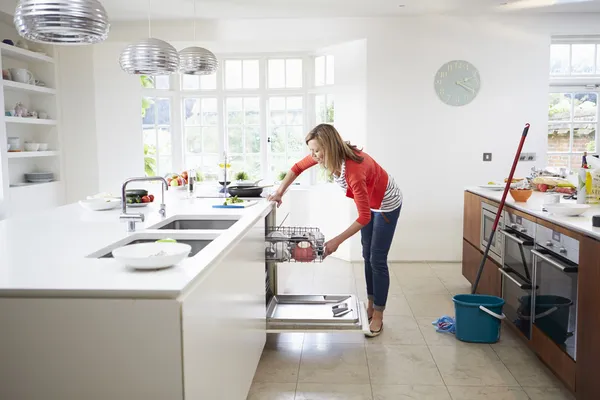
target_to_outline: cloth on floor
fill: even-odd
[[[441,317],[435,321],[431,322],[433,323],[431,324],[436,326],[436,331],[442,333],[450,333],[455,334],[456,330],[455,321],[452,317],[446,315]]]

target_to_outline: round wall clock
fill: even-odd
[[[469,62],[460,60],[453,60],[445,64],[437,71],[434,82],[434,88],[440,100],[449,105],[454,106],[463,106],[469,104],[477,95],[480,89],[481,84],[478,70]]]

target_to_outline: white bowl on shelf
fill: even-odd
[[[40,145],[39,143],[25,143],[24,146],[25,151],[31,152],[40,150],[39,149]]]
[[[590,209],[590,205],[582,204],[574,204],[563,203],[559,204],[547,204],[543,207],[550,213],[558,216],[573,217],[581,215]]]
[[[178,264],[186,258],[191,251],[191,246],[183,243],[162,242],[154,243],[140,243],[121,247],[112,251],[112,255],[117,262],[124,266],[136,269],[143,269],[152,270],[168,268]]]

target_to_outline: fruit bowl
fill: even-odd
[[[530,189],[511,189],[510,192],[511,195],[516,202],[526,202],[532,195],[533,191]]]

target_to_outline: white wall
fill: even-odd
[[[208,21],[200,25],[198,35],[214,52],[293,51],[315,49],[361,40],[367,45],[346,50],[351,63],[339,69],[340,61],[336,59],[336,72],[341,75],[355,67],[350,59],[366,52],[366,63],[357,65],[356,70],[364,69],[365,85],[354,88],[346,103],[336,98],[337,123],[343,136],[365,145],[365,149],[394,176],[403,189],[405,202],[390,260],[460,260],[461,251],[463,187],[505,178],[507,174],[524,124],[528,121],[532,126],[525,150],[538,152],[538,166],[543,166],[546,147],[546,129],[549,47],[551,34],[597,34],[600,29],[600,19],[597,14],[579,15],[562,14],[557,16],[521,17],[420,17],[391,19],[247,20]],[[112,190],[125,177],[141,171],[141,135],[139,127],[139,89],[137,80],[120,72],[117,56],[126,43],[145,36],[147,28],[144,24],[126,25],[115,24],[111,32],[111,42],[94,47],[94,74],[99,183],[98,190]],[[453,59],[467,59],[479,69],[482,81],[482,91],[472,104],[461,108],[448,107],[439,101],[433,89],[434,74],[443,63]],[[192,37],[191,24],[153,24],[153,34],[165,40],[180,41]],[[326,231],[334,231],[353,220],[351,202],[348,211],[328,224],[326,212],[318,221]],[[341,250],[342,256],[357,259],[361,248],[350,243],[351,250]],[[494,152],[492,163],[482,163],[482,152]],[[520,165],[518,175],[525,175],[533,164]],[[313,206],[326,209],[321,202]],[[363,115],[356,111],[364,107]]]

